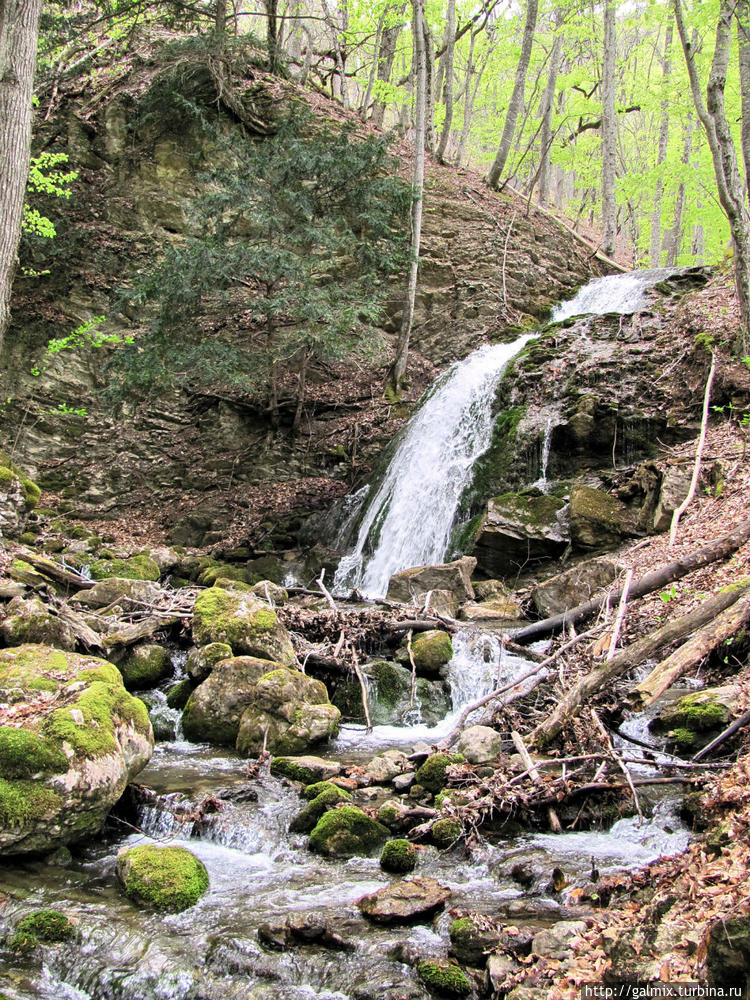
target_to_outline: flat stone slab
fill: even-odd
[[[364,916],[376,923],[385,924],[409,923],[426,921],[442,908],[452,894],[452,890],[431,878],[416,878],[397,882],[362,898],[356,904]]]

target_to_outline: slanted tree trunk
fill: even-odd
[[[552,114],[562,47],[562,35],[560,30],[563,19],[563,11],[558,8],[555,15],[554,35],[553,46],[550,55],[548,77],[541,108],[542,124],[540,139],[539,198],[539,203],[545,207],[549,201],[550,152],[552,143]]]
[[[443,163],[452,126],[454,99],[453,89],[454,81],[454,60],[456,25],[455,0],[448,0],[447,38],[444,58],[445,62],[445,78],[444,82],[445,108],[445,117],[441,136],[436,155],[438,162]]]
[[[658,170],[666,160],[669,134],[669,103],[667,90],[671,76],[671,49],[673,37],[672,25],[668,24],[662,65],[664,94],[660,110],[661,117],[656,166]],[[664,182],[660,172],[656,182],[651,220],[650,251],[650,261],[652,267],[659,267],[661,263],[662,241],[662,213],[661,208],[664,191]]]
[[[41,0],[0,0],[0,352],[10,319],[11,288],[17,264],[17,251],[20,237],[29,164],[32,112],[32,100]]]
[[[602,80],[602,212],[603,230],[602,249],[606,255],[613,256],[616,249],[617,225],[617,209],[615,192],[617,124],[615,100],[616,36],[615,9],[614,0],[607,0],[604,7],[604,34]]]
[[[519,62],[517,67],[513,92],[509,103],[499,149],[488,175],[487,182],[491,188],[497,188],[508,158],[515,132],[518,117],[523,107],[525,84],[532,48],[538,13],[538,0],[527,0],[526,19]]]
[[[390,80],[396,53],[398,37],[403,26],[400,22],[391,26],[384,28],[381,40],[377,72],[377,80],[382,83],[387,84]],[[377,99],[373,107],[372,122],[378,128],[382,128],[384,120],[386,105],[385,100]],[[405,4],[401,4],[398,8],[397,13],[398,18],[402,18],[405,8]]]
[[[359,113],[362,121],[366,121],[367,119],[377,72],[380,60],[379,57],[385,22],[391,8],[387,6],[384,9],[378,21],[374,46],[372,66],[369,74],[367,86],[360,105]]]
[[[415,76],[416,96],[415,119],[414,160],[412,187],[411,232],[410,253],[411,261],[401,324],[395,358],[388,377],[388,382],[392,392],[397,395],[406,370],[416,294],[422,223],[425,163],[426,105],[427,75],[424,27],[424,0],[412,0],[415,55]]]
[[[715,48],[704,102],[693,50],[689,40],[681,0],[673,0],[676,23],[686,61],[692,95],[698,117],[705,131],[712,158],[720,203],[728,219],[734,247],[735,282],[740,309],[741,325],[739,349],[745,354],[750,348],[750,219],[744,199],[744,190],[738,168],[736,151],[725,109],[724,96],[730,52],[731,22],[737,0],[721,0],[716,31]],[[744,0],[740,7],[745,8]]]

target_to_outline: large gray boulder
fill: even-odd
[[[116,602],[122,601],[127,608],[129,600],[140,605],[150,605],[157,604],[162,600],[166,601],[166,592],[153,581],[114,577],[110,577],[95,583],[93,587],[76,595],[75,602],[93,608],[105,607]]]
[[[676,465],[668,469],[663,479],[654,516],[654,531],[661,532],[669,530],[673,513],[687,497],[692,476],[692,465]]]
[[[265,675],[277,668],[282,668],[281,664],[254,657],[244,656],[226,659],[215,664],[210,674],[190,695],[182,716],[183,730],[187,738],[196,741],[228,746],[234,746],[239,732],[241,718],[253,700],[257,683]]]
[[[508,493],[489,500],[486,514],[479,530],[474,551],[480,570],[490,576],[505,576],[517,574],[519,568],[531,561],[544,561],[557,558],[564,552],[569,540],[566,525],[563,518],[563,501],[534,489],[523,493]]]
[[[441,909],[452,894],[450,889],[431,878],[415,878],[394,883],[360,899],[357,904],[363,915],[373,922],[380,924],[393,924],[425,922]]]
[[[623,567],[614,560],[606,557],[599,557],[581,562],[569,569],[548,579],[536,586],[532,592],[532,599],[539,613],[544,617],[556,615],[587,601],[597,592],[613,583]]]
[[[27,644],[0,651],[0,851],[0,855],[53,851],[63,845],[78,842],[97,833],[127,785],[148,763],[153,749],[153,734],[145,705],[126,691],[119,670],[107,661],[38,644]]]
[[[431,591],[447,591],[453,594],[458,601],[471,600],[474,596],[471,580],[471,576],[476,566],[476,558],[465,556],[450,563],[415,567],[403,571],[393,575],[390,580],[387,594],[388,600],[404,603],[412,603],[423,604],[425,596]]]
[[[501,751],[503,742],[500,733],[490,727],[479,725],[475,725],[466,728],[461,734],[457,748],[458,753],[462,754],[469,763],[476,764],[486,763],[496,758]]]
[[[53,615],[37,596],[25,598],[17,597],[10,601],[5,610],[6,616],[0,625],[0,637],[10,646],[26,643],[44,643],[66,650],[74,650],[76,645],[75,634],[69,625],[57,615]]]

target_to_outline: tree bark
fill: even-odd
[[[669,232],[665,265],[669,267],[674,266],[679,255],[683,240],[683,217],[686,195],[686,184],[682,181],[679,185],[675,202],[673,221],[672,226]],[[692,141],[695,121],[691,118],[686,127],[681,163],[684,167],[689,164],[692,153]]]
[[[226,35],[227,8],[227,0],[217,0],[216,7],[214,30],[217,35]]]
[[[549,201],[549,193],[550,153],[552,142],[552,114],[562,46],[562,35],[560,31],[563,19],[563,12],[559,7],[555,14],[554,39],[550,57],[547,83],[543,97],[541,110],[542,116],[542,125],[540,139],[539,198],[539,203],[545,207]]]
[[[710,563],[725,558],[743,545],[750,537],[750,518],[739,524],[732,532],[673,562],[664,565],[648,573],[631,585],[630,594],[631,601],[652,592]],[[514,642],[527,643],[537,638],[559,631],[567,625],[576,624],[598,611],[608,599],[613,602],[619,599],[622,590],[617,589],[565,612],[531,624],[511,634]]]
[[[278,70],[278,41],[277,0],[264,0],[265,4],[267,20],[267,48],[269,64],[269,71],[274,75]]]
[[[454,83],[454,60],[456,25],[455,6],[455,0],[448,0],[448,8],[447,39],[445,55],[445,77],[444,84],[445,106],[445,116],[440,141],[436,153],[437,161],[443,164],[452,126],[454,99],[453,89]]]
[[[384,29],[382,36],[378,61],[377,79],[380,83],[387,84],[390,80],[396,53],[398,36],[403,28],[400,22]],[[386,105],[385,100],[377,99],[373,107],[372,122],[378,129],[383,127]],[[397,11],[399,20],[404,13],[405,4],[401,4]]]
[[[10,319],[11,288],[16,269],[29,165],[32,113],[32,100],[41,0],[0,0],[0,352]]]
[[[435,46],[432,33],[425,16],[422,21],[423,29],[423,39],[426,75],[425,90],[425,147],[431,154],[434,150],[435,144],[434,122],[436,97],[435,92]]]
[[[616,37],[615,7],[614,0],[607,0],[604,7],[604,36],[602,78],[602,209],[603,231],[602,247],[605,254],[613,256],[616,249],[617,225],[617,208],[615,195],[617,124],[615,99]]]
[[[414,162],[412,188],[411,230],[410,253],[411,262],[400,330],[394,362],[389,373],[388,381],[393,394],[398,392],[406,371],[416,293],[421,238],[424,186],[425,162],[426,103],[427,76],[424,25],[424,0],[412,0],[413,14],[413,28],[415,48],[415,79],[416,89]]]
[[[391,7],[386,7],[383,11],[378,21],[374,46],[372,67],[368,77],[368,83],[360,105],[360,117],[363,122],[367,120],[368,113],[377,72],[380,60],[379,55],[382,41],[385,22]]]
[[[608,661],[597,666],[577,682],[561,701],[552,714],[535,728],[531,735],[531,741],[538,747],[543,747],[558,735],[584,702],[603,687],[652,656],[661,649],[688,636],[698,628],[704,626],[747,592],[747,586],[743,589],[738,588],[715,595],[689,614],[670,622],[661,628],[637,641]]]
[[[520,58],[517,68],[514,87],[507,112],[499,149],[488,175],[487,182],[491,188],[497,188],[501,176],[506,164],[514,136],[518,117],[523,106],[526,77],[531,54],[538,12],[538,0],[527,0],[527,11]]]
[[[750,0],[737,0],[735,15],[737,23],[738,55],[740,82],[742,122],[741,127],[741,141],[745,172],[745,190],[750,199]]]
[[[340,91],[342,104],[345,109],[349,109],[350,105],[348,86],[346,78],[344,54],[341,45],[339,36],[340,32],[338,21],[338,12],[335,18],[330,9],[327,0],[322,0],[324,14],[325,20],[331,32],[333,42],[335,63],[340,83]],[[344,6],[344,14],[346,17],[346,9]]]
[[[740,350],[744,353],[750,349],[750,220],[744,200],[744,192],[738,169],[736,152],[730,127],[726,117],[724,98],[730,50],[730,28],[736,0],[721,0],[716,32],[715,48],[704,102],[693,50],[689,40],[681,0],[673,0],[675,18],[685,58],[694,105],[706,135],[712,158],[720,203],[728,219],[734,247],[734,261],[735,283],[739,302],[741,322]]]
[[[664,94],[660,108],[661,117],[657,158],[657,172],[666,160],[669,134],[669,103],[667,90],[671,76],[671,49],[673,38],[672,24],[668,24],[662,65]],[[664,191],[664,182],[660,171],[657,176],[651,220],[650,253],[650,260],[652,268],[661,266],[662,241],[662,213],[661,208]]]

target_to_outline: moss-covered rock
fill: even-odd
[[[597,549],[611,547],[619,543],[624,533],[625,506],[619,500],[602,490],[576,483],[571,489],[569,515],[571,540],[578,549]]]
[[[13,646],[28,643],[43,643],[66,650],[75,650],[76,638],[70,626],[57,615],[52,615],[43,602],[36,595],[25,598],[15,597],[6,607],[6,616],[0,625],[0,635],[8,645]]]
[[[174,846],[143,845],[123,849],[118,854],[116,868],[117,877],[127,897],[139,906],[163,912],[180,912],[194,905],[209,888],[209,878],[206,868],[198,858],[185,848]]]
[[[439,677],[441,669],[449,662],[453,655],[453,650],[450,636],[442,630],[430,630],[417,635],[412,642],[412,653],[417,673],[423,676],[432,678]]]
[[[447,768],[458,762],[463,758],[443,753],[437,753],[429,756],[416,772],[416,782],[432,793],[436,793],[442,790],[447,783]]]
[[[563,500],[534,489],[517,493],[505,493],[488,501],[487,511],[481,526],[473,552],[478,561],[478,567],[489,576],[515,575],[519,566],[531,561],[547,560],[559,557],[568,545],[568,537],[560,518],[560,512],[564,505]]]
[[[226,746],[235,746],[242,717],[248,706],[252,703],[258,681],[276,665],[267,660],[248,656],[241,656],[223,660],[216,664],[209,675],[191,694],[185,706],[182,718],[183,730],[187,739]]]
[[[147,581],[159,581],[160,573],[158,564],[146,553],[141,553],[125,558],[98,559],[90,565],[90,576],[95,580],[101,580],[114,577],[124,579],[129,579]]]
[[[445,717],[450,709],[450,703],[444,682],[430,680],[424,677],[417,677],[414,703],[411,697],[412,680],[410,669],[387,660],[377,660],[363,665],[362,671],[368,681],[370,719],[373,725],[395,725],[412,723],[417,719],[427,725],[434,725]],[[364,712],[362,704],[361,685],[355,680],[337,686],[332,698],[333,703],[340,709],[344,717],[364,722]]]
[[[444,849],[451,847],[459,840],[462,832],[462,826],[459,820],[451,817],[446,817],[436,821],[431,828],[430,834],[432,842],[439,848]]]
[[[294,833],[310,833],[314,828],[323,814],[332,808],[351,800],[351,794],[335,785],[329,783],[325,783],[327,787],[305,805],[301,811],[295,816],[290,825],[290,831]]]
[[[38,503],[41,491],[4,453],[0,453],[0,536],[16,537],[23,533],[27,515]]]
[[[112,805],[120,798],[127,782],[143,768],[152,754],[153,736],[145,705],[125,690],[120,672],[109,662],[40,645],[28,644],[0,651],[0,701],[23,702],[28,706],[23,730],[8,725],[0,729],[0,854],[51,851],[64,844],[75,842],[98,831]]]
[[[63,942],[73,937],[75,929],[71,921],[61,912],[50,909],[41,909],[20,919],[16,925],[14,932],[8,941],[8,945],[11,950],[21,953],[27,953],[33,950],[41,943],[49,944]]]
[[[328,857],[347,857],[359,855],[367,856],[373,853],[390,835],[386,827],[374,820],[357,807],[347,805],[340,808],[324,813],[317,823],[310,836],[309,846],[311,850]]]
[[[736,702],[736,692],[731,688],[720,688],[701,691],[685,695],[672,705],[661,711],[650,727],[657,731],[674,730],[684,730],[691,734],[700,734],[724,727],[729,719],[731,710],[730,705]]]
[[[154,687],[163,679],[171,674],[173,670],[171,659],[167,650],[155,643],[142,643],[132,647],[125,657],[119,664],[125,686],[130,690],[144,689]]]
[[[205,567],[200,573],[198,577],[198,581],[202,586],[211,587],[220,579],[235,581],[246,584],[249,587],[252,581],[252,575],[245,568],[230,564],[217,562]]]
[[[190,696],[195,687],[193,681],[189,678],[183,678],[168,689],[166,696],[166,701],[169,708],[182,711],[185,707]]]
[[[202,646],[217,642],[229,644],[237,655],[247,655],[260,657],[291,666],[297,661],[287,630],[280,623],[274,610],[253,594],[231,592],[218,587],[212,587],[200,593],[195,603],[193,623],[193,635],[197,645]]]
[[[235,746],[241,753],[250,754],[259,752],[264,745],[272,753],[277,755],[302,754],[337,734],[340,711],[330,704],[325,684],[295,670],[280,668],[265,674],[258,682],[251,695],[250,704],[242,716]]]
[[[448,996],[469,996],[472,991],[471,983],[465,973],[460,967],[453,965],[447,965],[431,961],[422,961],[417,964],[417,974],[422,981],[429,990],[438,994]]]
[[[481,928],[469,915],[454,920],[450,927],[449,932],[452,952],[460,962],[475,967],[481,967],[485,965],[487,953],[493,950],[498,944],[500,940],[500,932]]]
[[[308,801],[324,790],[324,786],[328,784],[330,779],[338,776],[341,771],[341,767],[338,763],[319,757],[311,755],[303,756],[277,756],[272,759],[270,769],[272,775],[300,782],[307,786],[302,793]]]
[[[226,643],[216,642],[191,650],[186,661],[185,668],[189,678],[197,685],[207,678],[216,664],[222,661],[233,657],[232,648]]]
[[[417,851],[413,844],[404,839],[394,839],[386,842],[380,857],[380,865],[383,870],[390,873],[403,874],[413,871],[417,863]]]

